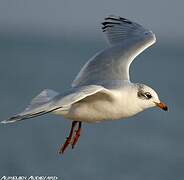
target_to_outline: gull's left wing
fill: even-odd
[[[72,84],[73,87],[84,85],[93,84],[97,83],[100,84],[105,81],[124,80],[129,80],[129,68],[131,63],[137,55],[153,44],[156,40],[155,35],[149,30],[145,28],[139,24],[124,18],[116,16],[110,16],[104,19],[106,20],[102,24],[102,29],[106,36],[110,44],[110,47],[98,53],[87,62],[83,67],[77,76],[74,80]]]
[[[1,122],[2,123],[11,123],[40,116],[49,113],[54,113],[58,110],[62,111],[63,110],[67,110],[74,104],[90,96],[90,97],[94,98],[98,98],[98,99],[106,97],[104,98],[108,101],[113,101],[113,97],[111,92],[107,89],[102,86],[94,85],[88,85],[90,86],[85,86],[78,88],[74,88],[64,94],[60,94],[52,90],[47,89],[43,91],[37,96],[33,99],[27,108],[22,112],[8,119]]]

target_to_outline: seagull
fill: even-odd
[[[155,34],[141,25],[128,19],[113,15],[110,15],[104,19],[102,26],[102,30],[105,34],[108,40],[109,46],[96,54],[90,59],[86,63],[82,68],[72,83],[71,88],[64,93],[59,93],[55,91],[48,89],[43,90],[42,92],[33,99],[24,111],[8,119],[1,122],[2,123],[11,123],[43,115],[49,113],[60,115],[67,119],[71,120],[72,123],[70,132],[65,142],[60,148],[59,153],[63,154],[69,145],[74,148],[81,134],[81,127],[83,122],[90,123],[103,122],[101,121],[124,119],[132,116],[149,108],[157,106],[167,112],[168,108],[164,103],[160,101],[157,92],[150,87],[141,83],[134,83],[130,81],[129,70],[130,65],[137,55],[156,42]]]

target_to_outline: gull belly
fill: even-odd
[[[67,109],[63,110],[62,109],[52,112],[55,114],[64,116],[66,119],[70,119],[76,121],[88,122],[90,123],[103,121],[108,120],[115,120],[127,118],[136,114],[143,110],[136,106],[136,104],[133,98],[128,96],[129,95],[126,90],[118,89],[120,90],[111,90],[112,96],[112,98],[107,98],[101,94],[97,94],[94,96],[90,96],[72,105]]]

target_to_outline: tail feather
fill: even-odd
[[[59,107],[52,109],[48,109],[48,104],[58,93],[52,90],[47,89],[43,91],[39,94],[39,95],[35,97],[24,111],[6,120],[0,122],[5,124],[8,123],[12,123],[18,121],[24,120],[27,119],[32,118],[46,114],[58,109],[62,108],[63,107]]]

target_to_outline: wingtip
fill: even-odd
[[[5,120],[4,120],[0,122],[2,124],[6,124],[10,122],[6,120]]]
[[[8,121],[4,120],[0,122],[2,124],[6,124],[7,122]]]
[[[110,28],[114,27],[116,25],[120,25],[121,27],[122,23],[129,24],[129,25],[132,24],[132,21],[129,20],[120,16],[110,15],[108,16],[107,16],[101,24],[102,24],[102,31],[105,32],[106,32],[107,29]]]
[[[108,20],[110,18],[117,19],[121,17],[119,16],[117,16],[113,14],[111,14],[107,16],[103,19]]]
[[[12,121],[6,120],[4,120],[0,122],[2,124],[6,124],[15,122],[15,120],[10,120]]]
[[[111,20],[109,21],[122,22],[129,24],[132,24],[132,20],[131,22],[129,19],[121,17],[122,16],[111,15],[107,16],[104,20],[107,21]]]
[[[17,117],[16,119],[14,115],[13,117],[10,118],[2,121],[0,123],[3,124],[13,123],[17,121]]]

